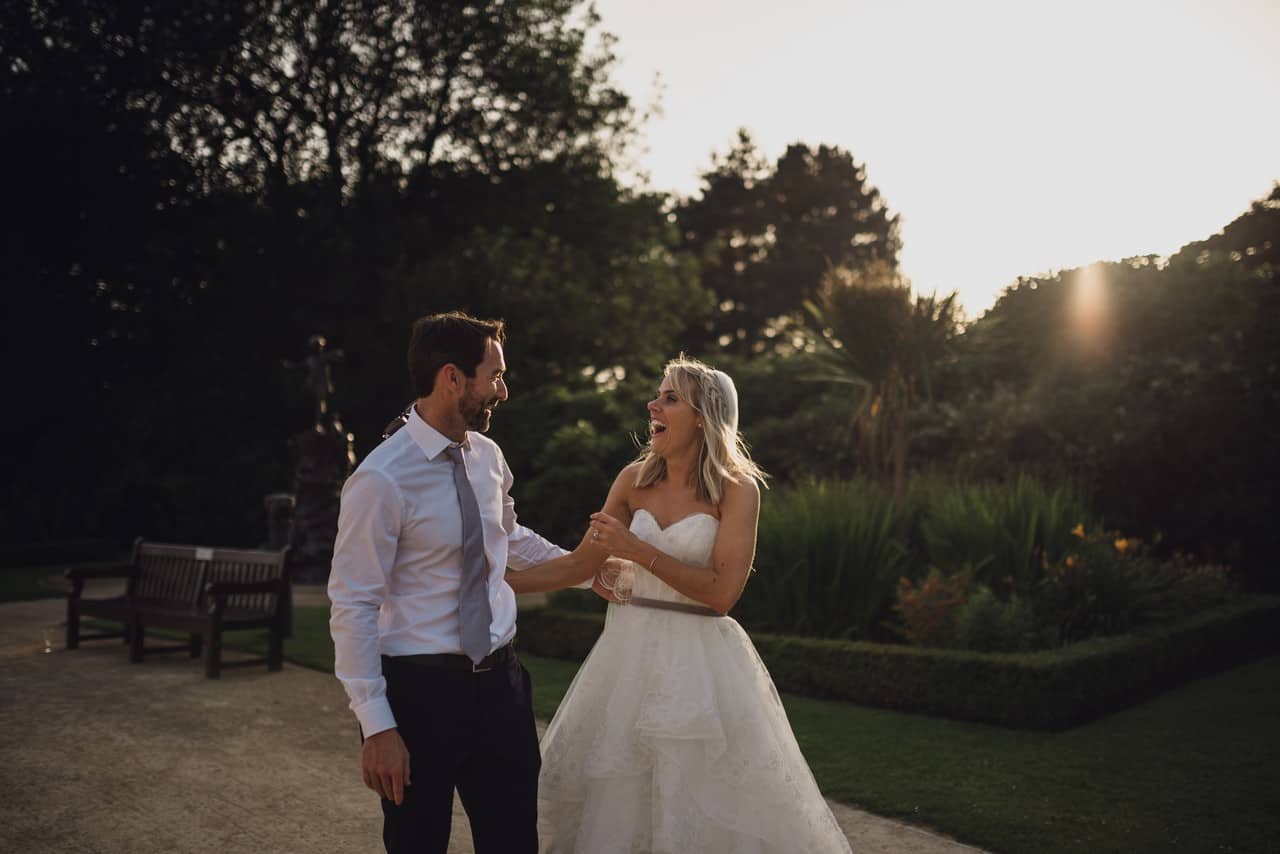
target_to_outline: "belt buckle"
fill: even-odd
[[[492,667],[482,667],[483,662],[488,659],[487,655],[486,658],[481,660],[479,663],[473,662],[471,664],[471,673],[477,673],[488,672],[492,670]]]

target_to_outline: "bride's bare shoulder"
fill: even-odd
[[[632,508],[632,498],[637,488],[636,483],[640,464],[636,462],[625,466],[616,477],[610,489],[605,510],[629,523]]]
[[[758,506],[760,501],[760,486],[754,478],[741,474],[725,477],[722,488],[723,492],[721,505]]]
[[[633,461],[620,470],[614,481],[614,488],[625,488],[628,494],[635,489],[638,478],[642,465],[642,461]]]

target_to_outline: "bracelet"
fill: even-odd
[[[660,552],[654,556],[647,568],[647,569],[651,574],[654,566],[661,555],[661,552]]]

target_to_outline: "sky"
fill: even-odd
[[[1163,255],[1217,232],[1280,181],[1280,0],[965,0],[768,0],[595,0],[603,28],[617,36],[615,80],[643,107],[657,99],[662,112],[646,122],[636,160],[639,186],[693,196],[714,151],[727,151],[739,127],[746,127],[771,161],[793,142],[836,145],[852,153],[902,224],[902,269],[920,293],[957,291],[969,317],[978,317],[1015,278],[1138,255]]]

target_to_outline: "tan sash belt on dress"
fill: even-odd
[[[725,616],[719,612],[709,607],[693,604],[653,599],[634,596],[629,600],[629,604],[642,607],[674,611],[702,616],[715,617]]]

